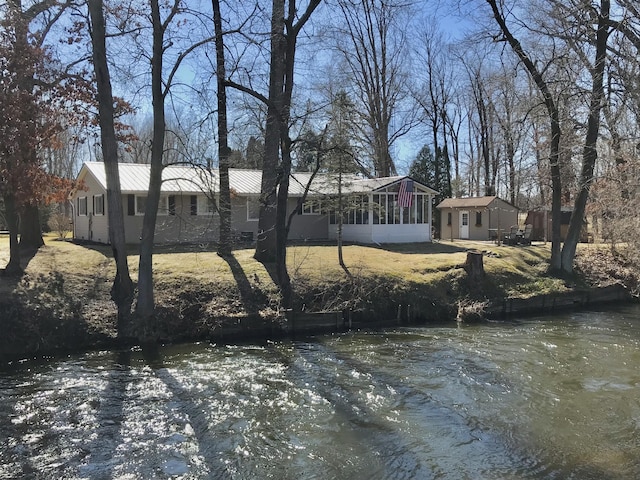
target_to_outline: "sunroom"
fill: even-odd
[[[342,237],[344,241],[363,243],[407,243],[432,241],[432,212],[433,196],[438,193],[429,187],[420,183],[409,177],[398,177],[358,180],[347,186],[342,207]],[[329,212],[329,239],[336,239],[340,219],[337,208]]]

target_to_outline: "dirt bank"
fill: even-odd
[[[486,252],[487,275],[482,283],[470,285],[460,263],[464,250],[441,253],[407,251],[382,253],[388,261],[398,265],[376,270],[363,264],[353,273],[352,280],[335,270],[318,274],[319,267],[313,265],[305,273],[301,267],[294,272],[295,304],[293,311],[285,312],[280,308],[278,292],[265,269],[250,262],[250,253],[237,253],[238,264],[225,273],[220,265],[206,263],[215,260],[197,252],[198,268],[205,264],[207,275],[187,271],[190,267],[183,257],[159,255],[156,285],[156,315],[145,323],[133,317],[126,338],[118,338],[116,330],[116,310],[109,298],[111,267],[103,252],[95,258],[85,259],[95,269],[89,273],[85,263],[75,271],[55,258],[55,248],[38,253],[21,279],[3,279],[5,288],[0,303],[3,334],[0,338],[0,361],[12,359],[129,345],[141,339],[156,342],[211,341],[217,342],[259,340],[321,331],[451,321],[459,317],[461,305],[479,314],[479,318],[503,318],[508,315],[541,314],[611,302],[631,301],[638,284],[632,269],[615,268],[604,250],[590,250],[579,257],[577,277],[569,279],[549,278],[544,269],[543,250],[506,250]],[[77,255],[96,255],[85,250],[72,250]],[[163,262],[171,262],[167,268],[172,274],[163,273]],[[419,264],[426,255],[429,270]],[[397,266],[405,260],[410,267]],[[304,260],[310,262],[311,249]],[[513,267],[521,276],[509,272]]]

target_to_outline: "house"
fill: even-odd
[[[370,179],[345,174],[339,190],[336,174],[318,174],[310,185],[305,203],[299,208],[298,203],[312,177],[311,173],[294,173],[290,179],[288,212],[296,212],[288,238],[292,240],[332,240],[337,238],[339,219],[337,204],[338,191],[342,192],[342,235],[344,240],[362,243],[398,243],[431,241],[432,203],[436,191],[408,177],[400,176]],[[205,243],[218,241],[219,219],[217,210],[218,172],[194,166],[172,165],[164,168],[155,238],[156,243]],[[74,191],[70,197],[73,207],[73,239],[109,243],[105,169],[103,162],[85,162],[77,176],[82,183],[84,188]],[[231,209],[231,225],[236,238],[254,241],[258,232],[258,218],[260,206],[261,170],[230,169]],[[126,243],[139,243],[149,182],[150,166],[146,164],[119,164]]]
[[[436,206],[441,216],[441,229],[440,236],[444,239],[459,239],[482,240],[496,239],[513,225],[518,225],[518,208],[496,196],[484,196],[482,197],[452,198],[446,199]]]

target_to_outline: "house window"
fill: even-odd
[[[482,226],[482,213],[481,211],[477,211],[476,214],[476,221],[475,225],[478,226]]]
[[[416,204],[416,219],[415,223],[418,224],[427,223],[427,219],[425,217],[425,207],[427,196],[418,194],[415,196]]]
[[[386,224],[386,206],[387,194],[373,194],[373,207],[372,211],[374,224]]]
[[[135,215],[140,216],[144,215],[146,210],[147,197],[143,196],[135,195]],[[157,215],[167,215],[169,212],[169,204],[167,196],[161,196],[159,200]]]
[[[247,221],[259,221],[260,206],[260,202],[259,197],[247,197]]]
[[[146,203],[147,197],[145,196],[136,196],[135,199],[135,211],[136,215],[144,215],[144,214],[146,210]]]
[[[158,209],[158,215],[160,215],[164,216],[169,214],[169,207],[168,196],[161,196],[159,200]]]
[[[348,224],[352,225],[357,224],[369,224],[369,197],[366,195],[349,196],[344,201],[342,216],[342,224]],[[335,210],[331,210],[329,213],[329,223],[333,225],[337,224],[339,219],[338,216],[339,213]],[[374,223],[380,222],[380,215],[378,205],[374,205]],[[376,194],[374,201],[380,201],[380,197],[384,199],[384,195],[377,196]]]
[[[78,212],[78,216],[86,216],[87,214],[87,197],[79,197],[78,200],[78,209],[77,207]]]
[[[213,215],[218,213],[217,206],[213,198],[206,196],[198,196],[198,203],[197,207],[198,215]]]
[[[102,195],[97,195],[93,197],[94,211],[94,215],[104,215],[104,195],[100,194]]]
[[[447,215],[447,224],[449,227],[452,223],[452,212],[448,212]]]
[[[389,194],[387,197],[388,202],[387,215],[387,224],[400,224],[400,208],[397,201],[397,194]]]
[[[368,196],[356,196],[355,199],[354,207],[355,213],[355,224],[369,224],[369,200]]]
[[[402,222],[400,223],[407,224],[415,224],[415,202],[412,206],[408,207],[401,207],[402,218]]]
[[[303,203],[302,210],[302,215],[320,215],[321,211],[320,206],[320,202],[316,200],[311,200]]]

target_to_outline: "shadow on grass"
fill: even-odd
[[[203,243],[195,242],[193,243],[157,244],[154,247],[153,253],[156,254],[202,253],[206,252],[213,253],[217,253],[218,249],[218,244],[213,242]],[[112,259],[112,250],[110,245],[90,241],[80,240],[72,240],[74,244],[96,251]],[[131,244],[126,244],[127,255],[132,256],[139,255],[139,245]],[[249,248],[253,248],[253,245],[249,243],[240,243],[233,245],[232,250],[243,250]]]
[[[235,257],[232,255],[219,255],[228,265],[237,284],[243,306],[250,316],[259,316],[259,310],[256,301],[257,300],[255,291],[242,267]]]
[[[420,243],[374,244],[347,243],[343,246],[358,246],[386,250],[392,252],[412,254],[430,254],[463,252],[472,247],[463,243],[455,245],[450,242],[445,243],[437,242],[418,242]],[[154,253],[159,254],[184,253],[217,252],[217,243],[196,243],[162,244],[154,246]],[[76,241],[76,244],[96,251],[111,257],[111,249],[109,245],[86,241]],[[289,241],[287,247],[304,246],[333,246],[337,248],[337,244],[333,241]],[[127,255],[137,255],[140,248],[136,245],[128,244],[127,249]],[[255,247],[250,243],[232,245],[233,250],[243,250]]]
[[[39,250],[32,248],[26,249],[20,248],[20,263],[21,271],[17,272],[7,272],[6,268],[0,269],[0,277],[5,288],[9,288],[13,292],[24,276],[24,272],[31,261],[35,256]]]

